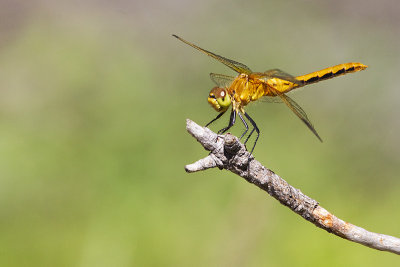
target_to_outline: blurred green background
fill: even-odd
[[[370,230],[400,237],[400,203],[399,156],[400,152],[399,89],[397,76],[400,71],[400,4],[396,1],[278,1],[88,1],[1,1],[0,5],[0,238],[0,266],[342,266],[393,266],[400,261],[397,255],[377,251],[341,239],[315,227],[254,186],[228,172],[215,169],[193,174],[184,173],[184,166],[206,156],[207,152],[185,131],[185,119],[189,118],[203,125],[217,115],[205,100],[213,85],[208,76],[209,71],[234,75],[231,70],[170,36],[174,33],[211,51],[244,63],[256,71],[280,68],[294,75],[301,75],[340,63],[354,61],[370,65],[367,70],[309,86],[290,95],[305,109],[325,143],[321,143],[284,105],[257,103],[247,108],[263,133],[254,154],[258,160],[342,219]],[[217,130],[227,123],[227,115],[210,128]],[[231,132],[238,135],[242,130],[240,122]]]

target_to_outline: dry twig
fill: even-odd
[[[308,221],[327,231],[345,239],[379,250],[395,253],[400,255],[400,239],[395,237],[377,233],[370,232],[360,227],[353,225],[338,218],[320,206],[317,201],[305,195],[298,189],[294,188],[272,171],[264,167],[249,154],[243,144],[239,142],[238,138],[230,134],[219,136],[207,128],[202,127],[190,120],[187,120],[187,131],[202,144],[205,149],[211,152],[208,156],[194,163],[185,166],[185,170],[190,173],[216,167],[228,170],[236,174],[262,189]]]

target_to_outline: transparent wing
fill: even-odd
[[[230,76],[221,74],[211,73],[210,72],[210,77],[213,82],[219,87],[224,88],[229,88],[235,78],[235,77]]]
[[[230,68],[239,73],[251,74],[252,72],[249,67],[241,63],[226,58],[222,56],[218,55],[206,50],[199,47],[194,44],[187,41],[181,38],[176,35],[171,35],[174,37],[194,48],[200,51],[217,60]]]
[[[307,116],[304,110],[292,99],[286,95],[284,94],[279,94],[279,96],[284,103],[300,118],[315,135],[322,143],[322,140],[315,129],[310,121]]]
[[[273,78],[277,78],[291,82],[295,84],[302,85],[303,85],[303,82],[298,80],[293,76],[279,69],[272,69],[264,72],[265,76],[264,80],[267,80]]]
[[[263,96],[263,97],[258,100],[258,101],[270,103],[283,103],[283,102],[280,97],[267,96]]]

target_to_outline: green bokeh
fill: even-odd
[[[208,77],[209,72],[233,73],[229,70],[170,36],[175,33],[205,48],[247,64],[256,71],[277,68],[299,75],[344,62],[359,61],[371,66],[368,70],[301,89],[293,96],[307,112],[324,141],[321,145],[308,129],[283,105],[260,103],[249,106],[249,111],[263,133],[254,154],[257,159],[341,218],[372,231],[400,237],[400,182],[398,178],[400,145],[399,138],[397,74],[400,70],[398,25],[384,14],[377,14],[378,24],[364,17],[365,10],[332,9],[331,5],[311,1],[301,4],[277,1],[248,4],[219,2],[185,3],[175,2],[94,4],[42,4],[26,7],[29,15],[17,23],[18,17],[8,18],[15,27],[1,27],[7,39],[0,46],[0,228],[1,266],[340,266],[393,266],[399,261],[397,256],[354,244],[322,231],[304,220],[255,187],[228,172],[215,170],[186,175],[184,166],[208,154],[185,132],[185,119],[190,118],[203,125],[216,115],[205,100],[212,84]],[[227,122],[226,116],[212,128],[216,130]],[[231,131],[238,135],[243,129],[238,125]]]

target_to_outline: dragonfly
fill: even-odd
[[[244,64],[213,53],[202,48],[173,34],[173,37],[215,59],[238,73],[236,77],[222,74],[210,73],[210,78],[217,86],[212,89],[208,96],[208,102],[219,114],[204,127],[207,127],[220,118],[232,106],[231,110],[229,122],[227,126],[218,131],[218,134],[222,134],[229,130],[236,122],[236,116],[238,115],[246,129],[239,139],[241,140],[249,130],[249,126],[243,116],[244,115],[252,125],[252,129],[244,142],[245,145],[254,132],[258,133],[250,153],[252,154],[256,145],[260,135],[260,131],[255,122],[243,108],[251,102],[256,101],[262,98],[269,102],[278,102],[286,104],[290,109],[311,131],[322,143],[322,140],[307,116],[306,112],[291,98],[287,94],[291,90],[328,79],[343,75],[360,71],[365,69],[369,66],[357,62],[353,62],[341,64],[330,67],[301,76],[293,76],[279,69],[271,69],[264,72],[253,72],[249,67]]]

